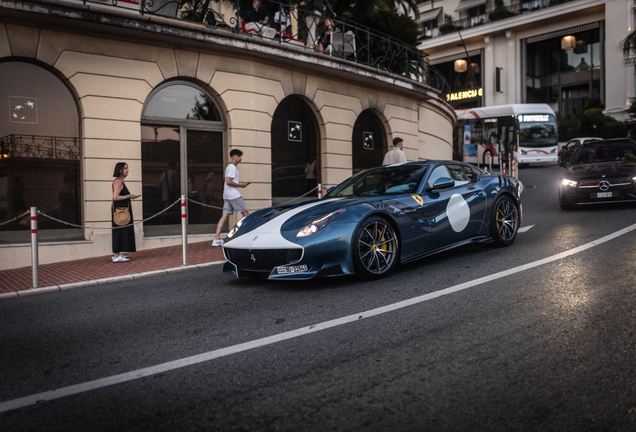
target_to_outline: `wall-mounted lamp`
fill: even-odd
[[[475,74],[479,74],[480,72],[480,65],[477,63],[471,63],[471,65],[470,65],[472,69]]]
[[[462,59],[456,59],[454,63],[454,71],[457,73],[463,73],[467,71],[468,69],[468,64],[466,60]]]
[[[561,48],[566,51],[575,49],[576,47],[576,40],[575,36],[569,35],[562,37],[561,44]]]

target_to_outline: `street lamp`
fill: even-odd
[[[463,59],[456,59],[454,63],[454,71],[457,73],[463,73],[467,71],[468,69],[468,64],[467,60]]]
[[[571,35],[567,35],[562,38],[561,43],[561,48],[566,51],[575,49],[577,44],[577,42],[575,36]]]

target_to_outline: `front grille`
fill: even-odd
[[[579,182],[578,185],[579,188],[593,188],[598,187],[601,181],[605,180],[609,183],[611,187],[620,186],[624,186],[631,185],[634,181],[630,178],[613,178],[611,179],[604,179],[588,180]]]
[[[275,267],[290,264],[299,260],[302,256],[302,249],[233,249],[225,247],[229,260],[243,270],[260,271],[270,271]]]

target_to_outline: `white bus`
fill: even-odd
[[[498,106],[457,110],[458,122],[454,132],[454,158],[479,165],[498,164],[501,159],[506,162],[509,154],[517,157],[519,165],[525,165],[531,163],[558,163],[558,129],[555,114],[548,104],[512,104]]]

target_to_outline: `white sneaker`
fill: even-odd
[[[221,246],[225,243],[224,242],[222,239],[216,240],[216,239],[212,241],[212,246],[216,247]]]
[[[116,263],[119,262],[126,262],[130,261],[130,259],[120,254],[116,259],[113,255],[112,260],[112,262]]]

